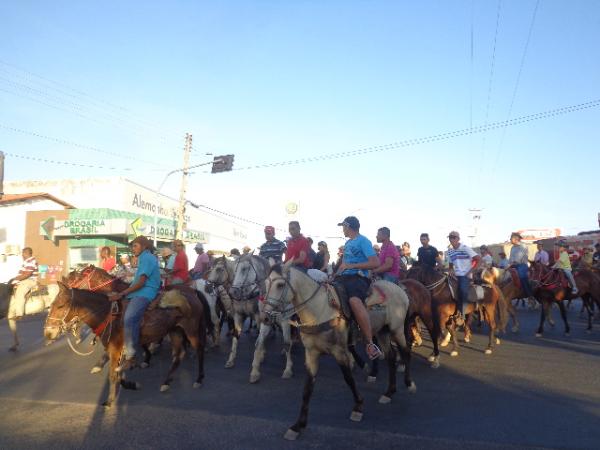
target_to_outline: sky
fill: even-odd
[[[420,232],[430,232],[434,246],[443,247],[450,229],[472,234],[470,207],[482,209],[477,243],[502,242],[516,229],[560,227],[565,235],[597,228],[598,200],[593,181],[600,159],[600,101],[592,107],[517,124],[486,129],[488,125],[600,99],[600,3],[596,1],[519,0],[487,1],[273,1],[132,2],[21,1],[0,3],[0,150],[6,153],[5,180],[124,176],[155,189],[169,170],[182,167],[185,132],[193,135],[192,165],[211,160],[214,155],[235,154],[234,172],[213,175],[197,168],[189,180],[188,196],[192,201],[261,223],[287,228],[286,204],[295,203],[304,233],[337,245],[343,242],[337,223],[350,214],[361,219],[363,234],[374,240],[377,228],[388,225],[397,244],[407,240],[416,246]],[[387,150],[297,164],[240,170],[252,166],[349,152],[404,142]],[[440,140],[409,141],[482,126],[486,132],[466,133]],[[172,175],[162,192],[177,197],[180,179]],[[249,224],[251,245],[260,244],[261,228]],[[24,159],[30,157],[95,167],[82,167]]]

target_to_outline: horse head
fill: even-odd
[[[278,263],[272,265],[266,280],[266,292],[264,302],[263,312],[265,316],[264,320],[268,322],[270,316],[284,313],[288,309],[288,305],[291,305],[295,295],[295,291],[290,284],[290,267]]]
[[[74,317],[74,311],[72,307],[73,295],[73,291],[64,283],[60,281],[58,283],[59,291],[50,307],[50,309],[44,325],[44,335],[48,344],[54,342],[66,329],[66,324],[70,322]]]
[[[216,260],[213,265],[207,273],[207,281],[215,285],[222,285],[226,284],[231,281],[232,275],[232,267],[230,261],[228,261],[224,255]]]
[[[240,256],[235,264],[232,285],[230,289],[230,293],[234,299],[239,300],[252,298],[259,295],[261,291],[264,291],[264,283],[268,275],[268,262],[263,258],[249,254]]]

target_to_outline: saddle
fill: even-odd
[[[542,289],[549,290],[553,290],[559,288],[570,289],[571,287],[567,277],[561,269],[553,269],[543,280]]]
[[[352,311],[349,302],[349,298],[347,294],[346,290],[343,284],[339,281],[335,281],[325,284],[328,294],[330,304],[334,307],[338,309],[346,320],[351,320],[353,316],[352,315]]]
[[[485,293],[484,287],[491,288],[489,287],[491,286],[487,285],[474,284],[470,286],[468,298],[467,300],[472,303],[476,303],[480,302],[484,299]]]

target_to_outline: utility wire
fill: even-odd
[[[172,167],[153,161],[137,158],[127,155],[127,153],[120,153],[112,152],[98,148],[99,147],[90,146],[59,138],[52,137],[6,125],[0,123],[0,128],[14,132],[31,136],[47,140],[56,143],[69,145],[78,148],[92,151],[112,156],[153,165],[168,169],[172,169]]]
[[[132,171],[136,169],[130,168],[124,168],[104,166],[78,163],[63,161],[55,160],[44,158],[37,157],[26,155],[22,155],[10,152],[3,152],[6,156],[38,162],[48,163],[51,164],[64,165],[85,168],[90,168],[107,170]]]
[[[525,44],[521,58],[517,77],[511,98],[511,100],[506,120],[507,122],[512,114],[514,104],[518,90],[522,73],[524,66],[536,18],[540,2],[540,0],[537,0],[534,9],[530,23],[528,32]],[[503,146],[505,139],[507,127],[503,127],[499,145],[495,155],[494,164],[492,168],[492,185],[495,185],[496,168],[503,150]]]

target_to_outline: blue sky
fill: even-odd
[[[0,13],[0,151],[100,166],[135,167],[135,171],[77,168],[6,158],[7,180],[123,175],[149,186],[157,186],[167,168],[100,153],[6,130],[13,127],[176,168],[181,164],[184,132],[194,135],[194,162],[203,161],[202,152],[235,153],[235,167],[348,151],[422,137],[527,115],[600,98],[600,63],[597,46],[600,41],[600,3],[593,1],[540,1],[511,114],[509,110],[536,0],[492,1],[400,1],[112,2],[3,2]],[[429,231],[440,246],[450,228],[468,232],[468,207],[484,207],[480,229],[483,241],[501,241],[514,229],[530,227],[561,227],[566,233],[595,228],[599,206],[593,182],[599,162],[599,110],[592,109],[499,130],[385,152],[323,162],[215,175],[196,173],[190,180],[190,199],[264,223],[285,226],[284,204],[298,201],[306,233],[322,236],[340,235],[334,224],[354,210],[370,238],[382,224],[391,227],[394,240],[416,242],[421,231]],[[164,191],[176,195],[179,180],[173,178]]]

